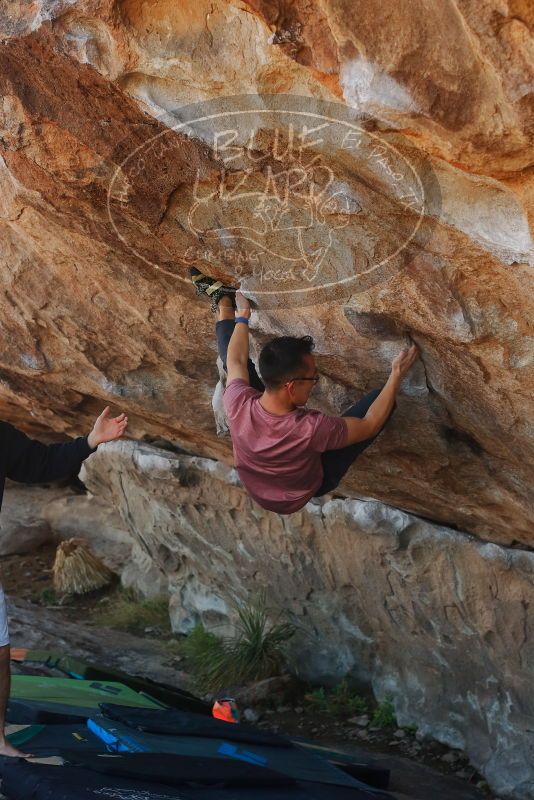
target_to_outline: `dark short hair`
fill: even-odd
[[[273,339],[262,348],[259,358],[259,370],[263,381],[267,388],[274,388],[294,376],[296,371],[302,366],[303,356],[311,353],[314,347],[314,340],[310,335],[299,337],[284,336]]]

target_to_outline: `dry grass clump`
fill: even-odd
[[[83,594],[104,587],[113,580],[114,574],[91,550],[88,544],[83,539],[72,538],[61,543],[57,548],[53,571],[53,582],[55,591],[60,594]]]

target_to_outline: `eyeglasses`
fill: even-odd
[[[320,379],[320,375],[316,375],[313,377],[308,378],[306,377],[296,377],[291,379],[284,384],[284,385],[288,385],[290,383],[296,381],[311,381],[316,384]]]

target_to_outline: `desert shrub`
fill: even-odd
[[[317,688],[305,696],[307,703],[312,709],[324,714],[335,715],[348,715],[346,716],[366,714],[368,707],[366,699],[357,694],[350,686],[348,682],[344,678],[333,690],[327,690],[323,687]]]
[[[168,599],[164,597],[158,597],[146,599],[138,597],[131,589],[119,589],[107,599],[103,608],[97,614],[98,623],[105,626],[134,633],[143,633],[146,628],[153,628],[164,633],[170,633],[170,623],[168,605]]]
[[[238,608],[238,617],[235,636],[229,637],[220,637],[208,631],[201,625],[196,626],[190,635],[179,644],[178,648],[191,662],[197,684],[214,691],[226,687],[263,679],[279,674],[286,662],[285,645],[295,632],[295,628],[291,623],[283,622],[270,623],[265,605],[264,597],[254,603]]]
[[[381,702],[380,702],[374,711],[371,722],[373,726],[380,728],[386,728],[396,725],[396,720],[392,698],[388,696]]]

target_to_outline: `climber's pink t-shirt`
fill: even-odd
[[[337,449],[347,444],[348,434],[343,418],[324,415],[318,411],[301,408],[283,415],[275,415],[265,410],[259,402],[261,393],[253,388],[243,379],[235,379],[228,384],[224,393],[223,401],[233,443],[235,465],[241,480],[254,500],[264,508],[283,514],[289,514],[299,510],[306,504],[320,487],[323,476],[321,453],[326,450]]]

